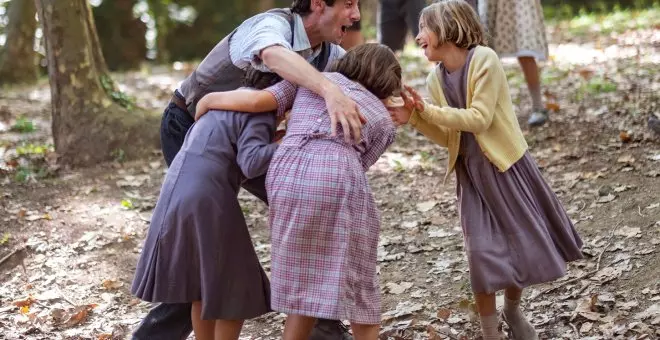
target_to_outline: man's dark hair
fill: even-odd
[[[311,4],[312,0],[293,0],[293,1],[290,8],[293,13],[296,13],[300,15],[305,15],[311,13]],[[334,6],[336,0],[324,0],[325,4],[329,6]]]
[[[269,72],[262,72],[257,70],[251,66],[247,67],[245,75],[243,79],[243,86],[261,90],[271,86],[277,83],[283,79],[277,74]]]

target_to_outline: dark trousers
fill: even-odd
[[[133,334],[132,340],[177,340],[186,339],[193,330],[191,320],[191,303],[179,303],[173,304],[161,303],[150,310]],[[186,135],[195,120],[189,114],[171,102],[164,112],[161,124],[161,147],[166,162],[169,167],[182,146]],[[265,184],[265,175],[245,182],[241,186],[263,201],[267,203]]]
[[[412,33],[413,37],[416,37],[419,31],[419,20],[421,12],[426,4],[425,0],[380,0],[379,23],[379,39],[381,43],[391,48],[393,51],[402,50],[405,44],[406,36],[408,32]]]

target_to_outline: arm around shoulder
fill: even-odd
[[[267,112],[276,110],[278,106],[275,97],[269,92],[264,90],[244,89],[224,92],[216,92],[210,93],[201,98],[196,107],[195,119],[197,120],[203,115],[210,110],[221,110],[243,112],[254,113]]]

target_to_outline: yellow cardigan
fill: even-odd
[[[444,178],[445,182],[454,169],[460,145],[460,131],[472,132],[485,156],[503,173],[523,156],[528,147],[521,130],[514,112],[505,73],[497,55],[492,49],[482,46],[476,46],[468,70],[466,101],[466,109],[449,108],[443,92],[441,75],[435,69],[427,76],[427,87],[433,101],[438,106],[425,102],[424,112],[414,112],[411,117],[409,123],[428,138],[447,148],[449,153],[447,171]]]

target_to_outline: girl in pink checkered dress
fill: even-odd
[[[379,44],[365,44],[348,51],[325,76],[337,85],[358,104],[359,110],[366,120],[359,143],[347,142],[341,129],[334,135],[331,131],[331,124],[323,98],[309,90],[284,81],[262,91],[242,90],[220,93],[216,100],[209,101],[209,108],[258,112],[277,109],[280,113],[291,108],[286,134],[272,159],[266,182],[269,203],[272,244],[271,303],[273,310],[288,314],[283,339],[307,339],[316,319],[349,320],[356,340],[378,338],[381,309],[379,282],[377,276],[377,247],[380,227],[379,215],[365,172],[395,139],[395,127],[383,102],[401,87],[401,68],[390,48]]]

